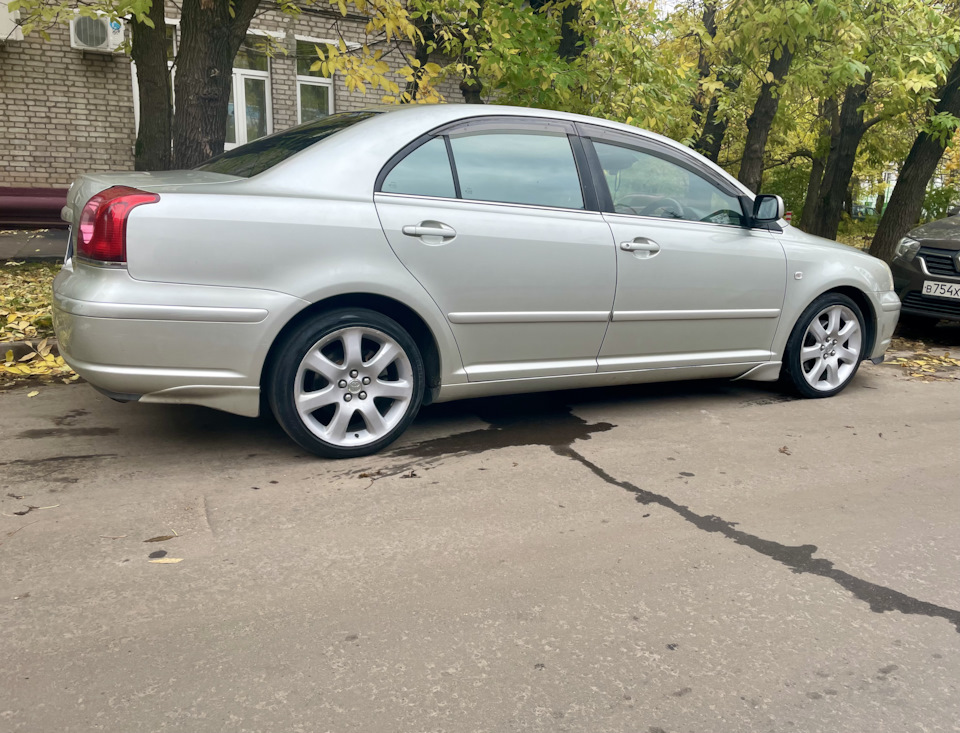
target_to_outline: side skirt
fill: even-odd
[[[559,390],[613,386],[630,384],[717,378],[738,378],[754,371],[759,367],[774,366],[779,375],[780,362],[772,362],[761,364],[741,363],[612,372],[601,372],[579,375],[528,378],[447,385],[442,385],[434,402],[443,402],[480,397]]]

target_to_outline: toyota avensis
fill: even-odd
[[[543,110],[475,105],[439,105],[336,114],[238,147],[190,171],[85,175],[72,185],[63,216],[73,227],[65,264],[55,283],[55,322],[63,357],[88,382],[115,400],[197,404],[255,417],[264,399],[286,432],[304,448],[322,456],[347,457],[372,453],[391,443],[411,423],[422,404],[495,394],[708,377],[783,382],[806,397],[829,397],[845,388],[864,359],[882,360],[901,309],[887,265],[855,250],[803,234],[783,222],[783,202],[776,196],[755,196],[718,167],[673,141],[623,124]]]

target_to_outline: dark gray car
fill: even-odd
[[[894,277],[896,291],[902,302],[901,324],[917,327],[934,325],[938,319],[960,320],[960,216],[954,216],[925,224],[910,231],[898,244],[895,258],[891,266]]]

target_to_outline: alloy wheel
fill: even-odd
[[[352,326],[329,333],[307,350],[297,369],[293,394],[296,408],[304,425],[317,437],[336,447],[359,447],[379,440],[396,427],[406,413],[414,394],[413,370],[410,359],[398,342],[386,333],[370,327]]]
[[[833,304],[820,311],[810,322],[804,334],[799,357],[804,378],[813,389],[826,392],[838,389],[848,380],[857,369],[861,356],[863,334],[858,318],[850,308],[844,305]]]

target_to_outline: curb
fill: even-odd
[[[0,360],[2,360],[7,351],[13,351],[14,359],[18,360],[25,355],[36,352],[35,346],[40,343],[43,339],[38,339],[30,341],[14,341],[0,342]],[[47,340],[47,344],[51,349],[50,353],[56,356],[60,356],[57,339],[51,336]]]
[[[0,257],[0,265],[10,262],[25,263],[47,262],[63,264],[65,258],[61,255],[34,255],[36,256],[14,257]]]

